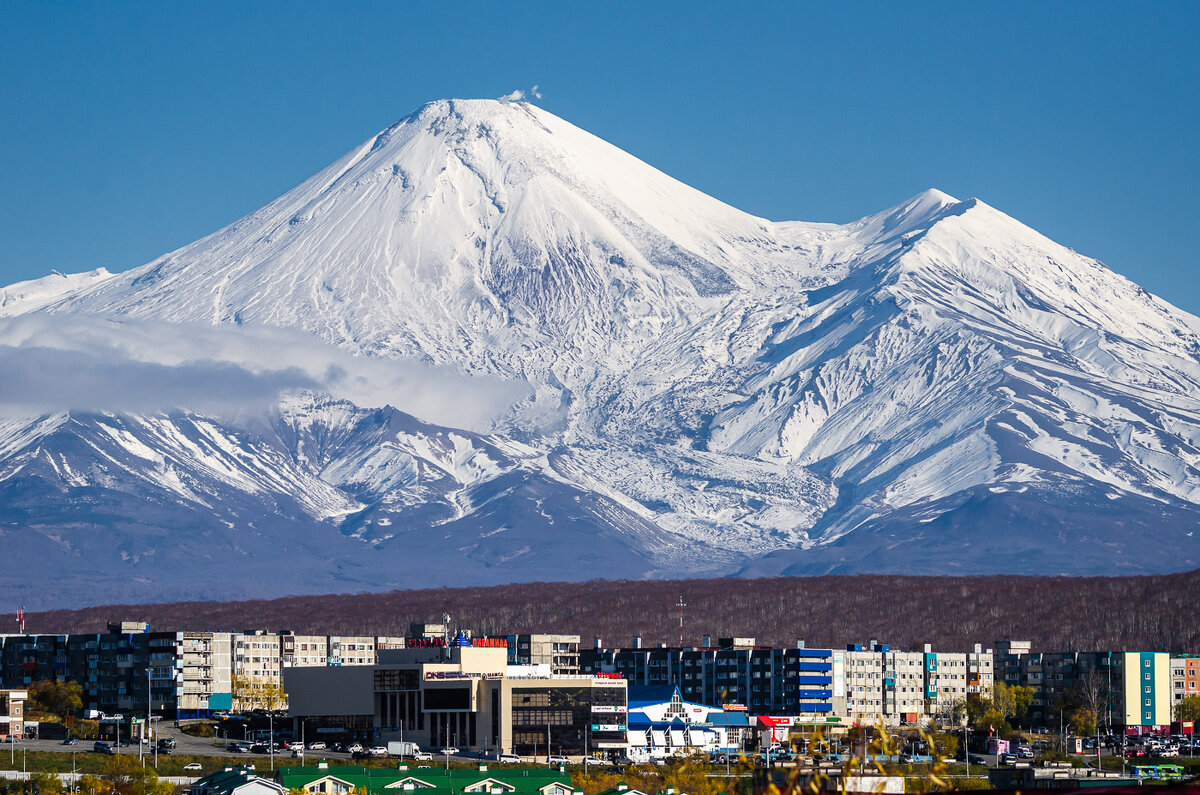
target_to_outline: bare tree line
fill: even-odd
[[[679,644],[679,597],[685,602],[684,644],[698,644],[703,636],[753,636],[762,645],[788,646],[801,638],[812,647],[837,647],[874,638],[907,649],[929,643],[943,651],[966,649],[978,642],[990,648],[997,639],[1031,640],[1041,650],[1119,650],[1200,651],[1200,622],[1195,621],[1200,570],[1172,575],[1128,577],[917,577],[875,575],[662,581],[592,581],[581,583],[535,583],[490,587],[396,591],[385,593],[290,597],[272,600],[107,606],[29,614],[28,632],[102,632],[109,620],[143,620],[154,630],[289,630],[309,634],[404,635],[410,622],[437,621],[445,611],[455,625],[482,634],[533,632],[580,634],[586,646],[597,636],[608,646],[629,645],[632,636],[641,636],[646,644]]]

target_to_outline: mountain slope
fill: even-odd
[[[934,190],[847,225],[765,221],[705,196],[539,108],[523,103],[451,100],[425,106],[262,209],[200,241],[126,273],[47,278],[0,290],[0,318],[104,316],[119,324],[206,323],[238,330],[270,326],[299,330],[363,358],[418,361],[530,384],[532,397],[504,409],[486,435],[430,425],[391,409],[373,410],[314,394],[284,397],[273,413],[217,417],[183,412],[21,417],[0,430],[0,482],[14,506],[28,493],[58,494],[45,518],[30,505],[21,522],[52,529],[85,487],[137,494],[190,515],[230,500],[241,506],[228,531],[282,517],[289,542],[345,556],[346,580],[379,587],[396,558],[463,570],[488,579],[842,571],[1170,571],[1200,565],[1195,529],[1200,493],[1200,321],[976,199],[961,201]],[[199,433],[239,451],[225,470],[173,440]],[[91,524],[102,529],[125,510],[119,505]],[[77,483],[77,472],[115,472]]]

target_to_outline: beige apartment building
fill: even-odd
[[[28,697],[28,691],[23,689],[11,689],[9,690],[0,690],[0,740],[20,739],[24,737],[24,704]]]

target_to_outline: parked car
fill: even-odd
[[[451,746],[440,749],[439,754],[444,755],[458,755],[461,751],[456,747]]]
[[[572,764],[571,760],[568,757],[559,755],[552,755],[548,757],[548,764],[555,765],[565,765]]]
[[[365,750],[369,756],[376,757],[384,757],[388,756],[388,751],[386,746],[371,746]]]
[[[357,752],[361,752],[365,750],[361,744],[357,742],[353,742],[348,746],[346,747],[346,751],[353,754]]]
[[[186,771],[198,771],[202,770],[202,765],[197,762],[193,762],[184,766],[183,769]]]
[[[319,741],[311,742],[307,745],[307,750],[313,751],[318,750],[326,750],[327,748],[326,743]]]
[[[250,747],[249,752],[257,754],[266,754],[270,753],[270,748],[266,745],[259,743],[260,744],[255,744]]]
[[[999,763],[1005,765],[1015,765],[1018,757],[1012,753],[1000,754]]]
[[[520,756],[515,754],[498,754],[496,758],[498,762],[506,763],[519,764],[522,760]]]

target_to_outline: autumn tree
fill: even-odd
[[[709,777],[708,772],[707,757],[702,753],[697,751],[672,765],[664,776],[664,786],[674,788],[676,793],[686,793],[686,795],[717,795],[724,790],[723,779]]]
[[[32,790],[40,795],[61,795],[64,791],[64,787],[62,781],[58,775],[52,773],[36,772],[31,775],[31,782]]]
[[[171,795],[173,788],[167,782],[159,782],[157,774],[153,767],[140,765],[137,758],[131,755],[114,755],[106,760],[103,769],[103,775],[109,782],[112,795]]]
[[[108,791],[108,784],[102,779],[93,775],[82,775],[76,785],[77,790],[80,795],[99,795]]]
[[[1180,721],[1200,721],[1200,696],[1189,696],[1174,704],[1173,709],[1173,715],[1175,720]]]
[[[82,689],[80,683],[73,681],[65,681],[43,680],[32,683],[28,688],[27,708],[30,715],[42,717],[53,716],[63,718],[76,714],[82,709]]]
[[[1077,735],[1091,735],[1096,733],[1100,725],[1102,716],[1106,714],[1110,693],[1108,677],[1094,669],[1090,669],[1078,678],[1068,693],[1064,705],[1069,715],[1070,723]]]
[[[263,709],[273,712],[286,708],[287,704],[286,694],[281,685],[276,683],[254,678],[239,674],[234,674],[231,681],[231,690],[235,709],[240,710]]]

